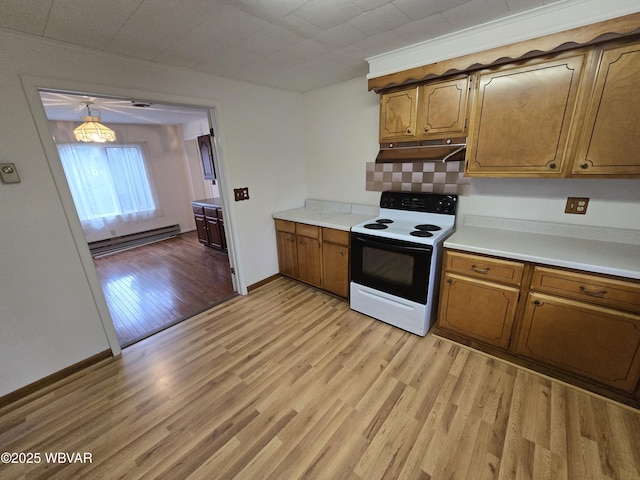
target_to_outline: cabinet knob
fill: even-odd
[[[411,134],[411,129],[409,128],[407,128],[406,131],[407,134]]]
[[[548,166],[552,169],[555,169],[557,167],[556,163],[552,163]]]
[[[535,300],[533,303],[534,305],[539,306],[541,305],[541,302],[539,300]]]
[[[589,167],[587,163],[582,163],[580,167],[584,170],[588,169],[588,167]]]
[[[425,126],[424,129],[425,132],[429,131],[429,127],[427,126]]]

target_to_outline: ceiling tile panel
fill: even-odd
[[[2,0],[0,3],[0,27],[40,36],[44,34],[47,20],[53,0]]]
[[[410,22],[410,18],[405,15],[396,7],[392,4],[388,4],[364,13],[348,21],[348,24],[352,26],[361,32],[368,36],[376,35],[405,25]]]
[[[142,0],[131,1],[127,0],[114,0],[107,2],[100,0],[84,0],[80,2],[73,0],[55,0],[52,6],[47,25],[45,35],[49,38],[85,46],[91,48],[104,49],[142,3]]]
[[[279,20],[277,23],[290,31],[303,38],[310,38],[324,30],[312,24],[293,14],[291,14]]]
[[[313,37],[312,39],[330,47],[338,48],[353,44],[356,42],[366,39],[366,35],[347,24],[340,24],[325,31],[323,31]]]
[[[434,15],[465,3],[470,0],[430,0],[426,1],[422,0],[394,0],[393,4],[412,20],[416,20]]]
[[[359,8],[350,0],[313,0],[295,12],[294,15],[322,29],[327,29],[348,21],[364,12]]]
[[[484,23],[494,19],[509,15],[510,13],[507,7],[505,0],[471,0],[471,1],[445,11],[442,14],[449,24],[456,30],[460,30]]]
[[[152,59],[182,38],[199,25],[210,15],[217,15],[222,9],[211,11],[211,4],[206,0],[182,0],[178,3],[174,0],[145,0],[120,30],[107,47],[107,51],[148,59]]]
[[[284,17],[294,12],[312,0],[231,0],[229,3],[230,6],[235,7],[257,17],[271,22]]]
[[[368,56],[375,55],[387,52],[406,46],[406,42],[394,31],[387,32],[372,36],[364,40],[358,42],[355,44],[368,53]]]
[[[399,36],[409,44],[414,44],[419,43],[428,39],[435,38],[450,33],[454,30],[441,14],[437,14],[414,21],[394,30]]]

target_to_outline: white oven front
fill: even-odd
[[[437,300],[440,259],[439,249],[430,246],[351,232],[351,264],[350,305],[352,309],[412,333],[423,336],[427,333],[433,320],[434,304]]]

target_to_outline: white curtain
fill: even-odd
[[[89,145],[79,144],[59,144],[58,148],[63,167],[80,220],[85,231],[101,230],[117,224],[143,221],[161,214],[154,191],[153,184],[140,145],[127,145],[109,146],[94,144]]]

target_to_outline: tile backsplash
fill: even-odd
[[[380,163],[370,162],[366,164],[366,191],[383,191],[387,190],[398,191],[426,192],[450,194],[469,195],[471,179],[463,176],[464,166],[463,161],[454,161],[444,163],[440,161],[430,161],[428,162],[402,163]]]

